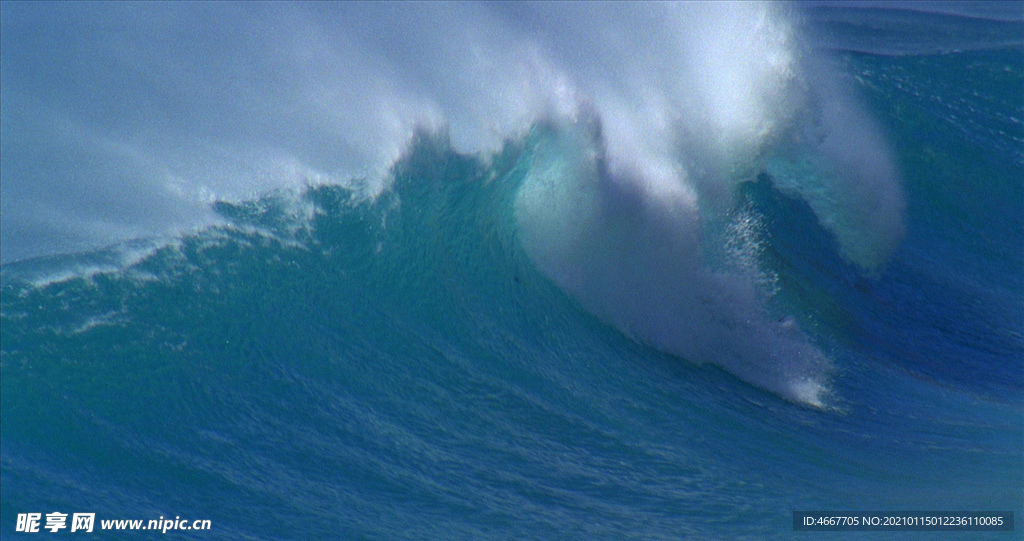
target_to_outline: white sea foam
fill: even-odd
[[[644,183],[609,171],[603,163],[606,157],[596,121],[576,119],[536,134],[530,169],[516,201],[516,215],[522,243],[539,268],[595,315],[639,340],[696,363],[715,363],[745,380],[791,400],[821,407],[826,403],[830,363],[789,319],[777,322],[764,313],[757,272],[724,273],[711,271],[703,262],[699,215],[685,191],[653,196]]]

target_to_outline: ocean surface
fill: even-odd
[[[101,528],[101,519],[209,519],[210,530],[166,532],[182,539],[699,539],[858,538],[1022,539],[1024,510],[1024,14],[1019,3],[916,11],[887,5],[633,4],[250,4],[3,4],[3,265],[0,269],[0,538],[141,538],[158,534]],[[793,511],[1012,511],[1018,522],[1013,533],[794,533]],[[95,513],[95,532],[16,533],[18,514]],[[156,62],[153,50],[176,35],[178,62]],[[302,45],[250,66],[240,60],[285,43]],[[151,49],[138,37],[156,27]]]

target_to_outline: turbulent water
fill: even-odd
[[[302,36],[318,71],[327,57],[338,63],[338,89],[319,89],[349,113],[329,117],[359,143],[338,150],[366,176],[301,174],[305,183],[261,178],[259,197],[220,197],[192,230],[142,238],[79,253],[30,258],[2,265],[0,536],[14,538],[17,514],[95,512],[99,538],[129,535],[99,528],[100,519],[208,518],[210,531],[172,533],[196,539],[757,539],[792,537],[795,510],[967,510],[1024,512],[1024,49],[1019,19],[826,6],[800,11],[770,4],[462,6],[301,6]],[[5,52],[4,163],[6,244],[35,222],[20,220],[18,176],[31,169],[42,137],[15,109],[28,104],[18,53]],[[327,37],[332,29],[346,30],[344,43],[371,43],[350,58]],[[355,30],[367,10],[395,17]],[[176,175],[176,194],[203,191]],[[16,25],[5,5],[5,34],[29,27]],[[1020,538],[1016,532],[975,534],[982,539]],[[191,7],[228,18],[234,8]],[[120,220],[150,227],[143,213]],[[182,74],[168,67],[155,81]],[[409,37],[381,37],[381,27]],[[900,535],[863,532],[858,539]]]

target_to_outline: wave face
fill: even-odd
[[[15,41],[41,12],[20,4],[4,22],[4,243],[23,244],[42,219],[55,233],[93,223],[104,195],[134,189],[134,206],[112,216],[91,241],[158,229],[165,233],[85,252],[4,263],[0,277],[1,532],[12,535],[18,512],[94,512],[102,519],[211,518],[206,538],[788,538],[793,510],[987,509],[1023,512],[1024,376],[1024,51],[1005,20],[968,19],[976,46],[921,49],[936,21],[955,26],[956,15],[829,7],[805,12],[775,5],[500,4],[331,6],[261,5],[242,15],[227,7],[70,7],[63,25],[125,18],[126,33],[89,51],[134,74],[143,92],[163,91],[115,121],[54,90],[29,99],[34,79]],[[20,175],[50,151],[95,157],[79,174],[83,185],[40,201]],[[167,36],[200,19],[216,51],[186,39],[183,48],[204,51],[194,65],[168,65],[135,35]],[[865,51],[863,35],[904,21],[878,51]],[[69,212],[77,190],[100,190]],[[99,179],[113,171],[129,180],[119,188]],[[58,161],[44,187],[65,177]],[[22,217],[44,203],[50,214]],[[60,29],[46,19],[38,35]]]

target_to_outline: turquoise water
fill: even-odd
[[[858,216],[885,212],[876,200],[838,188],[822,197],[798,157],[744,171],[715,206],[659,206],[604,167],[599,120],[541,121],[491,154],[460,152],[444,134],[420,133],[390,170],[391,184],[376,198],[337,183],[278,190],[247,200],[213,204],[222,222],[184,234],[133,241],[86,253],[29,259],[2,266],[0,536],[11,539],[19,512],[95,512],[98,519],[209,518],[212,530],[171,534],[194,539],[754,539],[799,537],[792,529],[793,510],[1000,510],[1024,513],[1024,48],[1014,46],[897,56],[840,50],[837,62],[892,146],[904,209],[897,241],[883,242]],[[1016,532],[973,534],[980,539],[1021,538]],[[129,537],[126,532],[96,531],[96,538]],[[864,533],[857,538],[897,538],[904,534]]]

